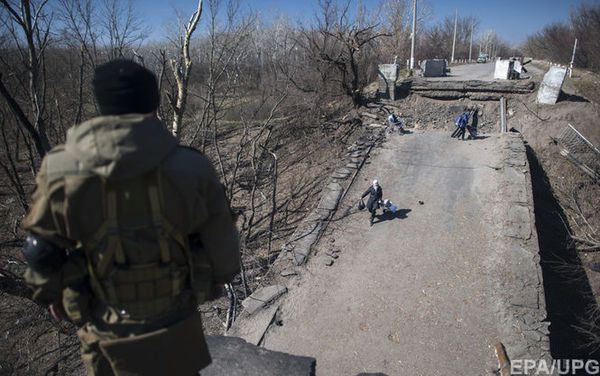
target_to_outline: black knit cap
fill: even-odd
[[[96,100],[102,115],[115,115],[131,113],[149,113],[155,111],[159,104],[160,98],[158,90],[157,81],[155,75],[149,70],[131,60],[123,59],[116,59],[99,66],[95,69],[93,81],[93,89]]]

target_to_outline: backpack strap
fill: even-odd
[[[114,260],[118,264],[124,265],[126,261],[121,241],[119,235],[118,213],[117,200],[117,193],[111,183],[105,184],[106,210],[106,223],[105,232],[107,240],[106,248],[107,252],[101,254],[101,257],[96,267],[96,270],[99,278],[103,277],[109,264]]]
[[[165,228],[165,221],[162,214],[159,191],[156,182],[156,180],[148,185],[148,196],[149,198],[154,226],[157,232],[157,238],[159,245],[161,262],[165,264],[169,263],[171,258]]]
[[[189,247],[189,243],[186,237],[171,224],[164,214],[164,207],[161,171],[160,167],[156,169],[156,173],[149,176],[148,185],[148,192],[154,225],[157,231],[157,236],[161,254],[161,262],[166,263],[170,262],[170,253],[167,238],[169,237],[177,242],[185,254],[189,269],[189,278],[193,284],[194,276],[193,260]],[[173,289],[179,288],[179,286],[173,286]]]
[[[91,285],[101,300],[106,300],[107,294],[100,281],[105,275],[107,269],[113,259],[119,264],[125,264],[126,260],[121,242],[119,236],[117,193],[113,185],[103,179],[102,184],[104,192],[104,197],[105,215],[106,219],[96,232],[90,239],[84,247],[86,255]],[[92,263],[93,258],[92,250],[96,249],[106,237],[106,251],[99,254],[100,259],[95,267]],[[113,296],[113,291],[108,291],[108,295]]]

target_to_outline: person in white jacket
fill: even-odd
[[[394,214],[398,211],[398,207],[394,203],[387,199],[386,198],[383,202],[383,213],[390,212],[393,214]]]
[[[394,113],[390,113],[387,119],[389,125],[395,128],[397,128],[399,133],[403,133],[404,131],[404,121],[403,119],[399,119]]]

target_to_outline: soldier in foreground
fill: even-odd
[[[23,224],[29,235],[23,252],[29,266],[25,278],[34,291],[33,299],[49,306],[53,317],[66,317],[81,327],[77,334],[81,340],[83,361],[89,375],[194,375],[211,362],[197,308],[198,304],[210,299],[215,288],[231,281],[239,267],[239,249],[237,233],[222,187],[208,159],[196,150],[180,146],[155,114],[160,97],[155,76],[142,66],[127,60],[115,60],[98,67],[94,74],[93,89],[101,115],[70,129],[65,144],[56,147],[44,158],[39,172],[31,209]]]

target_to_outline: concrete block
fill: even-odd
[[[422,72],[424,77],[441,77],[446,75],[446,61],[442,59],[429,59],[423,61],[421,65]]]
[[[566,68],[560,67],[552,66],[545,75],[543,80],[538,91],[537,101],[541,104],[554,104],[557,102],[566,74]]]
[[[509,60],[498,60],[495,62],[494,79],[503,79],[505,80],[509,78],[510,67],[511,63]]]
[[[242,305],[249,314],[252,314],[276,299],[283,294],[287,292],[287,288],[285,286],[277,285],[273,285],[264,287],[257,290],[245,299],[242,301]]]
[[[395,93],[396,83],[398,78],[399,72],[399,64],[380,64],[378,68],[379,82],[379,91],[380,95],[391,100],[395,100]]]
[[[349,174],[353,173],[353,170],[347,169],[349,168],[342,167],[337,169],[336,168],[335,172],[341,174]]]
[[[228,336],[239,337],[252,344],[258,346],[261,342],[266,332],[273,321],[274,318],[279,307],[276,303],[267,308],[257,312],[250,317],[247,316],[235,321],[227,333]]]
[[[351,173],[349,171],[348,173],[336,171],[330,176],[335,179],[345,179],[350,176]]]
[[[207,336],[208,347],[212,358],[212,363],[200,372],[204,376],[277,376],[281,375],[300,376],[310,376],[315,375],[316,361],[313,357],[297,356],[281,352],[272,351],[251,344],[238,337]]]

